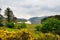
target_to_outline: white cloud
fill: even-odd
[[[51,15],[60,14],[60,0],[0,0],[0,8],[4,9],[4,10],[8,7],[12,8],[10,9],[13,10],[14,13],[16,17],[24,18],[28,18],[27,19],[34,16],[42,16]],[[2,11],[2,14],[4,14],[4,11]]]

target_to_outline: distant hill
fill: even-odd
[[[23,18],[17,18],[17,21],[20,22],[28,22],[29,20],[30,24],[40,24],[41,23],[41,19],[43,19],[43,17],[33,17],[29,19],[28,20]]]
[[[17,21],[20,22],[27,22],[27,19],[21,18],[17,18]]]
[[[48,16],[41,20],[42,22],[49,18],[53,17],[59,20],[60,20],[60,15],[55,15],[53,16]]]
[[[48,16],[38,17],[33,17],[27,20],[27,19],[22,18],[18,18],[16,19],[20,22],[26,22],[32,24],[40,24],[45,20],[52,17],[58,18],[60,21],[60,15],[56,15],[52,16]]]
[[[45,17],[33,17],[28,20],[33,24],[41,24],[41,20]]]

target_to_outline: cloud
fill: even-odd
[[[2,12],[2,14],[4,14],[4,10],[8,7],[10,7],[12,11],[13,11],[15,16],[21,18],[29,18],[35,16],[44,16],[51,15],[60,14],[60,0],[0,0],[0,8],[4,9]]]

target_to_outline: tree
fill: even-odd
[[[2,9],[0,7],[0,20],[4,19],[3,18],[2,14],[1,16],[1,11]]]
[[[3,15],[0,14],[0,21],[3,20],[4,16],[3,18]]]
[[[5,11],[5,15],[8,22],[12,21],[14,16],[13,13],[12,9],[11,11],[10,8],[7,8]]]
[[[25,22],[21,23],[18,25],[18,29],[25,28],[27,27],[25,23],[23,23]]]
[[[45,32],[50,32],[48,31],[55,33],[60,34],[60,20],[59,20],[55,18],[50,18],[46,20],[41,24],[43,24],[42,31]]]
[[[1,11],[2,9],[0,7],[0,26],[3,26],[2,22],[4,17],[1,15]]]
[[[55,15],[53,16],[49,16],[42,19],[41,22],[43,22],[49,18],[52,18],[53,17],[59,20],[60,20],[60,15]]]
[[[12,21],[16,23],[17,22],[17,18],[15,17],[14,16]]]
[[[2,9],[0,7],[0,13]]]

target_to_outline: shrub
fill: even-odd
[[[29,30],[23,29],[21,30],[19,31],[21,31],[20,34],[20,40],[32,40],[33,38],[31,32],[27,31]]]
[[[7,24],[6,22],[6,27],[11,28],[15,27],[14,26],[14,23],[12,22],[8,22]]]
[[[23,30],[19,30],[18,32],[13,31],[13,32],[11,31],[9,32],[10,31],[0,30],[0,40],[33,40],[32,36],[30,32],[25,30],[26,29],[21,29]]]
[[[55,35],[49,32],[50,33],[45,33],[46,39],[47,40],[56,40],[56,39]]]
[[[22,29],[17,31],[18,32],[14,31],[2,30],[0,28],[0,40],[60,40],[60,36],[59,35],[55,35],[49,32],[50,33],[42,33],[38,34],[39,36],[35,38],[36,37],[33,37],[31,32],[26,29]],[[36,36],[35,34],[34,36]]]
[[[48,32],[49,31],[55,33],[60,34],[59,30],[60,32],[60,20],[59,20],[55,18],[50,18],[46,20],[41,24],[43,24],[42,31],[43,32]]]
[[[36,26],[35,29],[36,27],[36,31],[41,31],[41,26]]]
[[[26,28],[26,24],[25,23],[21,23],[18,25],[18,29],[25,28]]]
[[[0,22],[0,26],[4,26],[3,23]]]

